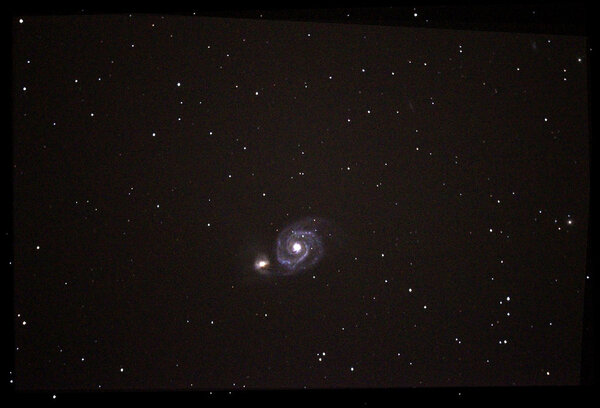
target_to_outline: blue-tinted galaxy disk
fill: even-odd
[[[325,254],[324,237],[324,222],[317,218],[306,217],[300,220],[287,227],[281,231],[277,238],[276,247],[276,258],[281,268],[281,274],[286,275],[290,275],[314,267],[322,259]]]

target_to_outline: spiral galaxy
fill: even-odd
[[[281,231],[277,237],[276,246],[276,258],[283,270],[281,273],[285,275],[290,275],[314,267],[323,257],[325,253],[325,248],[323,238],[323,220],[308,217],[294,223]]]
[[[327,253],[337,253],[340,244],[338,236],[342,233],[335,224],[325,219],[311,216],[302,218],[283,228],[277,235],[271,254],[267,253],[264,249],[254,253],[253,269],[262,276],[268,278],[279,276],[291,276],[312,268],[322,261]]]

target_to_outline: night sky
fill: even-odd
[[[203,390],[544,385],[580,384],[582,333],[589,206],[588,50],[584,36],[478,31],[191,16],[124,14],[85,16],[16,16],[12,22],[12,131],[14,322],[15,367],[8,378],[18,390]]]

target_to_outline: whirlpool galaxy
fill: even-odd
[[[276,256],[277,260],[287,274],[291,274],[314,267],[322,259],[325,251],[322,234],[319,227],[320,222],[315,218],[305,218],[293,224],[282,230],[277,238],[276,251]]]
[[[271,264],[264,255],[260,255],[255,262],[255,269],[265,273],[287,276],[296,274],[314,267],[322,260],[326,253],[326,241],[332,235],[328,227],[329,223],[321,218],[311,217],[305,217],[295,222],[281,230],[277,237],[275,245],[275,254],[276,264]]]

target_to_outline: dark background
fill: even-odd
[[[427,11],[408,9],[403,18],[420,22],[420,27],[301,21],[268,20],[261,11],[251,19],[171,15],[13,16],[12,23],[13,239],[15,367],[9,378],[17,390],[246,389],[446,386],[573,385],[580,384],[584,285],[590,281],[586,265],[589,200],[588,46],[584,37],[551,32],[489,32],[429,29]],[[252,267],[256,254],[272,252],[277,232],[306,215],[320,216],[335,224],[338,246],[313,270],[288,278],[262,277]]]

